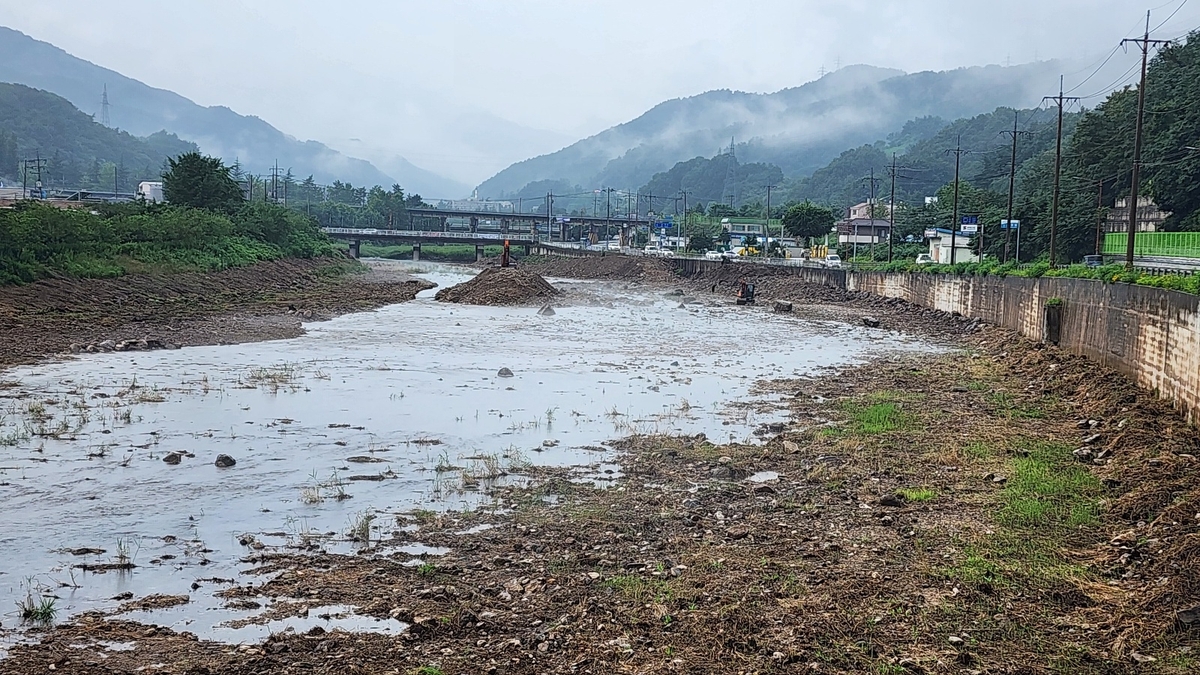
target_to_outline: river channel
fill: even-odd
[[[795,314],[787,316],[707,298],[684,305],[669,287],[551,280],[568,292],[549,317],[535,308],[472,307],[437,303],[428,291],[412,302],[308,325],[306,335],[292,340],[142,353],[99,354],[0,372],[0,631],[20,624],[12,609],[33,591],[55,599],[59,620],[85,610],[113,610],[122,594],[192,594],[192,604],[148,618],[231,643],[262,638],[268,628],[235,631],[220,624],[240,614],[219,610],[214,579],[236,579],[245,568],[247,534],[273,550],[317,534],[326,550],[350,550],[344,535],[365,514],[376,514],[377,536],[396,528],[394,515],[415,510],[470,509],[488,498],[462,479],[484,467],[514,470],[531,465],[578,466],[580,478],[603,482],[620,473],[605,442],[633,433],[705,434],[715,442],[759,440],[755,430],[782,418],[782,405],[752,388],[759,380],[811,376],[895,352],[939,349],[913,337]],[[416,263],[405,268],[444,287],[470,279],[468,268]],[[86,572],[78,565],[135,564],[130,571]],[[219,453],[237,460],[231,469],[213,466]],[[163,459],[178,452],[178,465]]]

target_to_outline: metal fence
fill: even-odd
[[[1141,232],[1136,234],[1134,242],[1134,255],[1140,257],[1183,258],[1200,258],[1200,232]],[[1125,255],[1128,238],[1127,233],[1108,233],[1105,237],[1103,251],[1105,255]]]

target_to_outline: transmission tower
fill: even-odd
[[[103,126],[111,127],[110,110],[110,103],[108,97],[106,84],[105,83],[102,96],[101,109],[101,122]]]

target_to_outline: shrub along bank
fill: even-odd
[[[993,261],[978,263],[961,263],[953,265],[919,265],[907,261],[890,263],[882,267],[882,271],[889,272],[918,273],[970,276],[1011,276],[1032,278],[1049,277],[1092,279],[1110,283],[1129,283],[1168,289],[1194,294],[1200,294],[1200,276],[1172,274],[1153,275],[1141,270],[1128,271],[1123,265],[1108,265],[1093,267],[1078,264],[1052,269],[1046,261],[1021,266],[1011,263],[1003,264]]]
[[[277,205],[260,203],[245,205],[229,214],[206,210],[154,204],[105,205],[91,211],[58,208],[27,201],[0,212],[0,285],[28,283],[45,277],[108,278],[140,273],[208,272],[290,257],[309,258],[332,255],[335,249],[313,220]]]

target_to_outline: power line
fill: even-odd
[[[1187,4],[1188,0],[1182,0],[1179,6],[1167,18],[1157,26],[1148,32],[1155,32],[1162,28],[1162,27],[1178,14],[1186,4]]]

